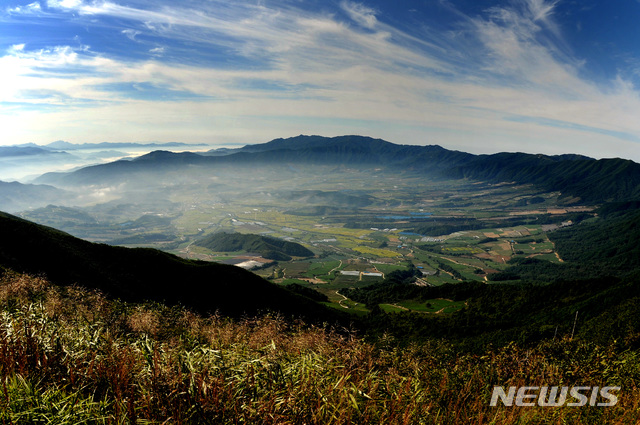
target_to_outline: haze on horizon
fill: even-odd
[[[577,153],[595,157],[622,157],[640,161],[640,90],[640,30],[637,25],[640,2],[622,2],[521,0],[499,1],[444,0],[420,2],[379,0],[371,1],[324,1],[258,0],[254,1],[190,0],[177,3],[169,1],[8,0],[0,10],[0,124],[3,128],[0,146],[27,143],[46,144],[59,139],[74,143],[125,142],[184,142],[226,146],[258,143],[299,134],[341,135],[362,134],[401,144],[434,145],[474,153],[513,151],[550,154]]]

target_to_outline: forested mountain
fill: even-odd
[[[42,207],[50,203],[59,202],[66,202],[73,199],[76,196],[67,191],[48,185],[43,185],[25,184],[17,182],[8,182],[0,181],[0,210],[14,212],[30,208]]]
[[[545,190],[562,192],[564,198],[576,197],[578,201],[595,202],[628,200],[640,197],[640,165],[630,160],[616,159],[607,159],[597,160],[576,156],[556,156],[532,155],[517,153],[502,153],[493,155],[479,156],[468,163],[452,169],[449,173],[451,177],[477,180],[502,181],[533,184]]]
[[[551,233],[550,238],[555,242],[557,250],[561,253],[566,262],[578,264],[588,273],[601,275],[624,276],[630,273],[637,273],[640,269],[640,209],[626,211],[622,210],[607,212],[610,207],[599,210],[600,216],[599,220],[582,223],[571,231],[566,230]],[[617,208],[625,208],[624,204]]]
[[[110,184],[137,179],[147,182],[155,176],[173,172],[195,174],[227,167],[248,167],[255,172],[264,166],[283,167],[288,164],[305,165],[342,165],[352,167],[376,167],[396,173],[408,173],[436,179],[467,179],[494,182],[512,182],[522,184],[533,184],[544,190],[561,192],[565,203],[579,202],[596,203],[607,201],[622,201],[640,197],[640,165],[632,161],[619,159],[607,159],[597,160],[577,155],[564,155],[554,156],[517,153],[502,153],[490,155],[475,155],[446,149],[436,145],[426,146],[399,145],[381,140],[360,136],[345,136],[330,138],[315,136],[298,136],[286,139],[276,139],[267,143],[220,151],[214,151],[204,154],[157,151],[129,161],[125,160],[86,168],[70,173],[49,173],[38,178],[36,182],[66,186],[98,184]]]
[[[260,254],[264,258],[280,261],[287,261],[294,257],[307,257],[315,255],[312,251],[297,243],[259,235],[232,233],[216,233],[203,238],[194,244],[219,252],[227,252],[242,251]]]

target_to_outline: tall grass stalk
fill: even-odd
[[[640,419],[638,352],[610,346],[600,346],[576,339],[544,342],[527,350],[515,344],[479,356],[456,352],[448,343],[440,341],[400,348],[389,335],[370,345],[351,333],[316,327],[270,315],[235,322],[219,316],[201,317],[185,310],[156,304],[132,305],[106,299],[98,293],[76,288],[56,288],[40,278],[14,274],[5,276],[0,283],[0,423],[95,423],[118,424],[148,423],[203,424],[412,424],[637,423]],[[615,407],[597,408],[490,407],[489,402],[494,385],[508,386],[575,385],[621,385],[620,401]]]

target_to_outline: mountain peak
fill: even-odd
[[[58,149],[74,149],[78,147],[78,146],[79,145],[68,142],[62,140],[58,140],[45,145],[45,147],[49,148]]]

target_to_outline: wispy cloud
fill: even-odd
[[[36,2],[34,2],[24,6],[18,6],[11,8],[12,7],[7,8],[7,12],[9,13],[18,14],[33,14],[40,13],[42,9],[41,8],[40,3]]]
[[[143,32],[136,30],[130,29],[126,29],[121,31],[126,37],[133,41],[135,41],[135,37],[141,34]]]
[[[94,134],[127,140],[155,139],[207,141],[213,136],[232,141],[314,132],[329,134],[361,132],[408,143],[440,143],[456,148],[480,152],[496,148],[551,151],[568,150],[557,142],[590,144],[591,155],[611,156],[607,142],[615,139],[618,151],[636,151],[640,127],[635,115],[640,103],[635,87],[621,78],[606,83],[589,81],[582,76],[583,61],[573,55],[555,18],[559,0],[515,0],[507,6],[490,8],[479,16],[466,16],[459,12],[456,26],[449,32],[422,27],[412,31],[392,25],[378,9],[366,3],[343,0],[334,11],[307,10],[292,1],[274,0],[255,3],[222,1],[149,3],[138,1],[125,5],[110,1],[48,0],[46,12],[62,22],[71,21],[80,27],[115,32],[129,49],[140,49],[136,55],[115,55],[101,46],[62,44],[32,49],[28,41],[14,43],[0,59],[0,99],[7,114],[4,122],[18,138],[30,133],[20,126],[37,112],[36,105],[51,104],[74,109],[43,112],[32,126],[36,135],[50,134],[49,139],[69,136],[54,131],[70,131],[78,136]],[[35,14],[38,3],[6,10],[10,16]],[[146,97],[131,94],[143,88]]]
[[[362,4],[349,1],[342,1],[340,5],[344,11],[348,14],[350,18],[359,24],[367,28],[372,29],[376,26],[377,22],[376,14],[375,10]]]
[[[149,52],[154,56],[161,56],[165,53],[166,49],[165,47],[156,47],[149,50]]]

